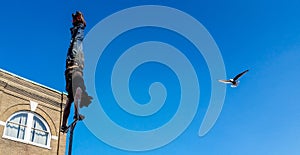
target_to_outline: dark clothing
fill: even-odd
[[[66,69],[65,73],[66,85],[66,90],[68,93],[69,102],[73,102],[73,93],[78,86],[80,86],[83,91],[85,91],[85,88],[82,76],[83,74],[82,69],[83,71],[84,63],[84,57],[83,53],[82,42],[84,38],[84,28],[85,28],[84,24],[80,23],[69,29],[71,30],[71,36],[72,36],[70,45],[68,51],[66,61]],[[73,74],[77,72],[79,72],[82,74],[77,74],[76,78]],[[74,78],[78,79],[74,81]]]
[[[77,25],[73,27],[70,29],[72,38],[71,37],[71,42],[68,51],[66,61],[66,68],[70,67],[71,66],[76,65],[80,67],[80,69],[83,69],[84,65],[84,59],[82,43],[84,38],[84,30],[85,26],[82,24],[77,24]]]

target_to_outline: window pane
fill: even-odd
[[[25,127],[27,120],[27,114],[23,113],[19,114],[10,119],[6,125],[6,131],[5,135],[16,138],[20,139],[24,139],[25,133]]]
[[[44,145],[47,145],[48,135],[47,129],[45,125],[38,117],[34,116],[33,121],[33,123],[31,131],[31,137],[30,139],[32,142]]]
[[[44,145],[47,145],[48,135],[48,133],[46,132],[36,130],[32,129],[31,134],[32,135],[31,140],[32,142]]]

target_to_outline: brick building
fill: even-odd
[[[3,155],[64,155],[66,146],[66,134],[61,134],[59,130],[62,118],[62,112],[66,99],[66,95],[60,92],[39,84],[0,69],[0,154]]]

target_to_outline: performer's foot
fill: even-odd
[[[82,120],[86,117],[85,116],[81,114],[77,115],[76,115],[72,118],[80,121]]]
[[[68,128],[67,126],[63,125],[62,127],[61,125],[60,132],[66,133]]]

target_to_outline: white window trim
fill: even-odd
[[[58,140],[58,136],[55,136],[51,135],[51,139],[56,140]]]
[[[47,143],[47,147],[51,148],[50,147],[50,143],[52,135],[51,134],[49,126],[44,120],[43,118],[36,114],[37,115],[33,115],[36,117],[41,120],[46,127],[47,131],[46,131],[48,134]],[[35,143],[30,141],[28,142],[32,143],[37,144]],[[36,145],[40,145],[42,144],[38,144]],[[32,120],[33,122],[33,117]],[[33,124],[32,122],[31,125]],[[32,128],[31,126],[30,129]],[[44,146],[46,145],[41,145]]]
[[[30,140],[31,132],[33,121],[34,114],[30,112],[28,112],[27,115],[27,121],[25,122],[27,122],[25,130],[24,140],[29,142]]]
[[[6,123],[0,120],[0,125],[2,126],[6,126]]]
[[[38,105],[38,103],[33,101],[30,101],[30,108],[33,113],[36,109]]]
[[[50,144],[52,137],[51,132],[50,134],[50,129],[48,125],[44,120],[44,119],[39,116],[36,114],[29,111],[19,111],[10,116],[7,120],[4,125],[4,129],[2,138],[3,138],[7,139],[24,143],[29,144],[40,147],[48,149],[51,149]],[[27,123],[26,125],[24,139],[21,139],[5,135],[6,131],[7,130],[6,125],[11,118],[21,113],[26,113],[27,115]],[[47,141],[47,145],[44,145],[33,142],[30,141],[30,137],[33,121],[33,117],[35,116],[42,121],[42,122],[46,127],[48,134]]]

